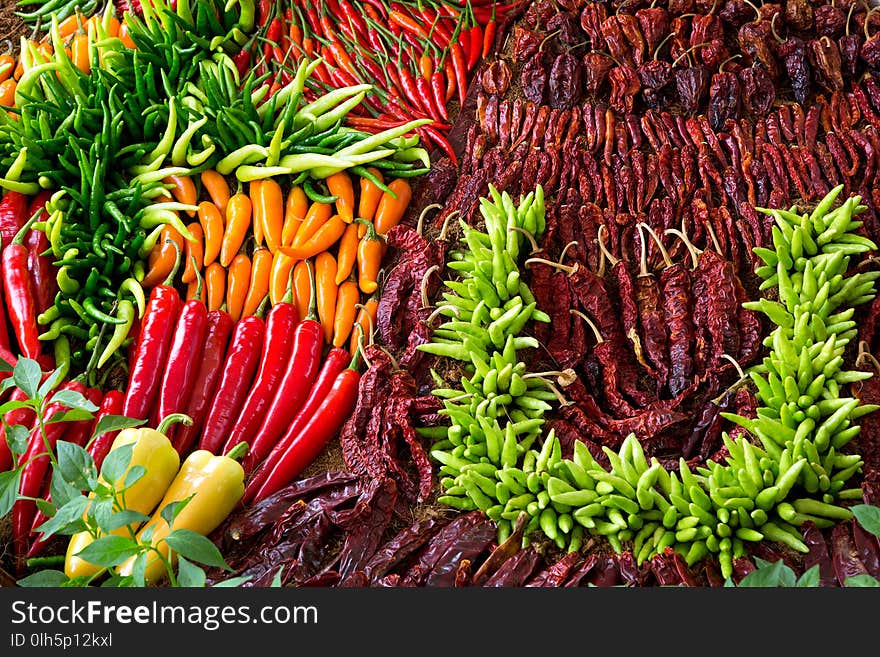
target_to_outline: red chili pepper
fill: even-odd
[[[196,297],[183,304],[175,326],[167,358],[164,362],[164,371],[159,389],[158,403],[153,408],[153,427],[170,414],[183,412],[189,398],[197,373],[197,368],[200,362],[208,324],[207,305]],[[173,443],[176,427],[172,425],[166,434]]]
[[[259,465],[247,485],[243,499],[243,503],[249,503],[251,498],[263,484],[281,456],[287,449],[292,441],[315,413],[332,387],[337,377],[350,363],[350,355],[347,349],[339,348],[333,348],[328,353],[314,383],[311,387],[308,398],[289,425],[283,436],[274,446],[269,454]]]
[[[12,455],[6,439],[6,426],[21,425],[26,427],[30,427],[34,421],[36,416],[33,410],[26,407],[22,407],[7,412],[3,417],[3,422],[0,426],[0,472],[4,472],[12,467]],[[28,395],[16,386],[12,391],[9,401],[24,401],[28,399]]]
[[[216,389],[211,398],[209,410],[199,442],[198,448],[217,454],[223,445],[238,415],[258,367],[260,354],[263,349],[267,323],[260,317],[253,315],[242,319],[236,323],[230,338],[223,366]]]
[[[445,59],[444,64],[444,72],[446,79],[446,83],[445,98],[447,102],[450,101],[455,94],[456,88],[456,78],[454,68],[451,59]]]
[[[497,28],[496,10],[497,6],[495,2],[493,2],[492,18],[486,24],[482,42],[481,55],[483,59],[487,58],[494,44],[495,35]]]
[[[103,417],[114,415],[122,415],[125,395],[122,391],[116,390],[109,390],[105,394],[95,419],[95,425],[96,427]],[[89,445],[87,451],[91,456],[95,464],[96,468],[100,469],[104,459],[109,452],[113,442],[119,431],[110,431],[97,436],[93,442]]]
[[[259,0],[258,11],[259,20],[258,25],[261,27],[265,26],[272,12],[274,3],[273,0]]]
[[[431,77],[431,88],[434,104],[438,110],[440,117],[444,120],[448,120],[449,116],[446,106],[446,81],[442,70],[435,70]]]
[[[482,53],[484,49],[484,34],[480,25],[476,23],[470,28],[468,36],[469,41],[467,65],[468,70],[472,70],[481,57],[485,57]]]
[[[450,44],[450,50],[460,106],[464,106],[466,91],[467,93],[467,73],[466,64],[461,46],[457,41]]]
[[[458,161],[457,155],[449,142],[443,134],[432,125],[425,125],[417,129],[417,132],[422,131],[428,138],[427,140],[434,142],[449,157],[451,162],[455,165],[457,165]]]
[[[192,390],[184,412],[192,419],[192,424],[182,426],[177,433],[174,445],[179,454],[187,454],[198,437],[209,409],[222,374],[229,339],[235,323],[225,310],[217,310],[207,313],[207,327],[201,361],[198,367],[198,373],[192,385]]]
[[[394,3],[388,17],[392,24],[396,24],[404,30],[404,33],[408,32],[413,35],[424,41],[430,40],[427,33],[416,20],[404,12],[405,11],[401,5]]]
[[[40,332],[37,322],[37,309],[32,282],[28,268],[28,249],[22,242],[36,219],[36,213],[20,229],[10,244],[4,247],[2,253],[2,274],[6,305],[18,344],[20,353],[31,359],[38,359],[42,350],[42,346],[38,338]]]
[[[178,258],[168,277],[163,284],[152,288],[142,321],[135,355],[129,373],[123,415],[137,419],[144,419],[148,418],[158,391],[162,375],[162,365],[166,360],[174,335],[175,328],[182,304],[179,292],[172,286],[179,266],[180,258],[178,252]]]
[[[255,380],[248,391],[243,405],[234,424],[230,430],[222,453],[226,453],[242,441],[250,443],[262,423],[266,410],[271,403],[291,354],[292,344],[290,337],[298,321],[297,304],[285,300],[271,307],[267,317],[265,338],[258,371]]]
[[[233,62],[240,76],[244,76],[250,63],[251,53],[249,49],[243,49],[232,57]]]
[[[45,438],[40,428],[40,423],[34,419],[26,450],[21,459],[23,466],[19,487],[19,496],[36,498],[41,491],[44,479],[50,463],[49,450],[54,452],[57,441],[63,436],[71,423],[61,422],[45,424]],[[12,513],[14,546],[17,555],[22,555],[26,552],[28,536],[37,510],[36,503],[29,499],[17,499],[13,506]],[[64,411],[65,407],[58,403],[50,402],[44,411],[43,422],[48,422],[58,411]],[[57,390],[74,390],[86,394],[86,388],[82,383],[75,381],[68,381]]]
[[[428,113],[433,120],[440,121],[442,117],[440,112],[434,101],[434,96],[430,81],[420,76],[414,79],[421,104],[427,108]]]
[[[57,269],[47,255],[42,255],[51,247],[44,231],[32,229],[28,232],[26,240],[28,251],[28,263],[32,278],[34,293],[38,315],[54,305],[55,296],[58,290],[56,277]],[[32,216],[39,210],[43,210],[51,195],[51,191],[45,190],[39,193],[33,198],[27,211],[27,216]],[[47,213],[43,212],[38,216],[38,221],[44,221],[47,217]]]
[[[406,66],[400,66],[398,69],[402,86],[407,100],[416,108],[430,115],[430,106],[425,106],[415,82],[415,78]]]
[[[275,16],[269,24],[264,37],[265,41],[274,46],[280,45],[280,40],[282,35],[283,27],[280,17]]]
[[[0,247],[4,249],[12,241],[27,219],[28,197],[18,192],[7,190],[0,201],[0,237],[2,237],[2,244]]]
[[[358,396],[360,374],[358,370],[358,357],[350,366],[337,375],[332,387],[314,413],[296,435],[290,439],[288,446],[252,497],[255,504],[285,486],[306,468],[322,450],[354,410]]]

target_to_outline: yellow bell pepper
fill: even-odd
[[[111,447],[110,453],[123,446],[133,444],[130,461],[125,471],[113,484],[117,491],[123,488],[126,475],[134,466],[143,466],[146,472],[124,492],[125,508],[147,515],[153,511],[180,469],[180,457],[165,433],[171,424],[178,421],[192,422],[187,415],[173,414],[166,417],[156,429],[146,428],[131,428],[122,430],[116,437]],[[91,576],[99,572],[102,568],[74,556],[96,539],[88,531],[71,535],[65,559],[64,572],[68,577]],[[128,536],[137,526],[127,525],[112,531],[113,535]],[[100,477],[99,482],[106,484],[104,479]]]
[[[170,550],[164,540],[173,530],[187,529],[205,536],[214,530],[230,513],[244,495],[244,469],[238,461],[247,451],[247,443],[242,442],[225,455],[217,456],[206,450],[198,450],[191,453],[184,462],[152,517],[139,531],[138,538],[144,542],[144,533],[152,526],[151,544],[161,553],[162,558],[154,551],[148,553],[144,580],[149,584],[158,583],[167,573],[163,558],[167,559]],[[191,496],[190,500],[174,519],[172,529],[161,515],[161,510],[171,503],[185,500]],[[131,575],[136,556],[117,566],[117,572],[124,576]],[[176,559],[176,555],[172,554],[171,561],[172,567]]]

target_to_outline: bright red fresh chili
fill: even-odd
[[[28,249],[24,244],[24,239],[38,215],[34,214],[20,229],[10,244],[4,246],[2,253],[2,274],[6,305],[18,344],[20,353],[26,357],[35,360],[39,358],[42,348],[38,337],[40,332],[37,322],[37,309],[32,282],[28,267]]]

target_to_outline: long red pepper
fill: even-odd
[[[57,268],[52,264],[52,260],[48,255],[44,255],[50,247],[48,239],[42,230],[31,229],[27,234],[26,241],[28,252],[28,264],[31,274],[38,315],[54,305],[55,296],[58,290],[57,281]],[[42,210],[37,221],[45,221],[47,214],[44,209],[46,204],[51,197],[51,191],[43,190],[32,199],[27,211],[27,216],[31,216]]]
[[[249,503],[251,497],[262,485],[292,441],[317,410],[332,387],[339,373],[350,364],[350,355],[348,349],[334,348],[328,352],[321,369],[309,393],[308,398],[287,428],[283,436],[275,445],[269,454],[259,465],[248,482],[243,499],[243,503]]]
[[[199,442],[198,448],[217,454],[225,443],[226,437],[237,417],[260,361],[260,356],[265,340],[266,324],[262,318],[254,315],[242,319],[236,323],[231,336],[219,382],[211,400],[210,407]]]
[[[184,303],[176,323],[159,390],[158,403],[153,406],[153,426],[157,425],[162,419],[173,413],[183,412],[194,383],[202,354],[207,328],[207,307],[200,299],[196,298]],[[175,426],[171,426],[166,434],[173,443]]]
[[[467,91],[467,70],[463,52],[460,43],[453,41],[450,45],[450,51],[460,105],[464,106],[465,98]]]
[[[19,496],[24,497],[35,498],[40,494],[45,476],[51,461],[50,452],[54,452],[56,443],[64,434],[70,423],[60,422],[45,424],[45,437],[41,430],[39,421],[35,419],[32,425],[27,447],[21,461],[23,465],[19,487]],[[12,508],[13,538],[16,555],[23,555],[26,551],[28,537],[37,508],[34,499],[17,499]],[[66,410],[64,406],[50,401],[44,412],[43,420],[44,424],[58,412]],[[69,381],[56,390],[75,390],[85,395],[86,387],[77,381]]]
[[[174,446],[180,454],[187,453],[198,438],[222,373],[227,351],[227,345],[235,323],[229,314],[222,309],[207,313],[207,328],[201,360],[198,366],[198,373],[192,385],[192,392],[189,397],[184,413],[192,419],[192,424],[181,426],[176,435]]]
[[[0,201],[0,237],[2,237],[2,248],[4,249],[12,241],[27,219],[28,197],[18,192],[7,190]]]
[[[291,335],[298,322],[297,306],[290,298],[273,305],[267,315],[266,332],[258,373],[248,392],[244,403],[224,445],[223,453],[227,452],[240,442],[250,442],[262,423],[265,414],[283,377],[287,363],[292,351]],[[311,262],[307,262],[311,272]]]
[[[434,95],[428,80],[421,76],[417,76],[415,79],[416,88],[423,106],[425,106],[431,118],[438,121],[442,119],[439,109],[434,101]]]
[[[299,322],[294,330],[292,351],[285,370],[272,399],[262,416],[262,422],[251,438],[247,439],[250,447],[242,461],[242,465],[246,473],[252,472],[269,453],[286,428],[294,419],[306,400],[319,369],[324,338],[324,331],[318,317],[313,269],[309,268],[310,280],[310,302],[308,315]],[[234,431],[224,447],[224,452],[228,452],[239,442]]]
[[[174,331],[182,303],[179,293],[172,285],[180,262],[180,253],[164,285],[157,286],[152,289],[142,320],[136,353],[130,368],[123,413],[127,417],[147,420],[158,392],[163,371],[162,366],[165,362],[174,335]]]
[[[316,458],[354,410],[357,401],[360,375],[358,368],[358,360],[357,356],[350,366],[337,375],[332,387],[314,414],[294,438],[267,476],[265,481],[253,495],[253,503],[255,504],[285,486],[298,475]]]
[[[96,427],[103,417],[115,415],[122,415],[124,403],[125,395],[122,391],[116,390],[109,390],[105,394],[95,419],[95,425]],[[87,450],[94,462],[97,469],[100,470],[104,459],[109,452],[113,442],[119,431],[110,431],[97,436],[93,442],[88,446]]]
[[[438,111],[440,116],[445,122],[449,117],[446,105],[446,82],[442,70],[436,70],[432,73],[431,80],[431,91],[433,96],[434,104]]]
[[[4,246],[2,253],[2,275],[6,304],[21,354],[30,359],[37,360],[42,350],[42,346],[38,338],[40,332],[37,322],[37,309],[32,282],[28,268],[28,250],[23,241],[38,215],[34,214],[20,229],[10,244]]]
[[[6,426],[21,425],[30,427],[35,419],[35,415],[34,411],[27,407],[23,407],[6,412],[3,418],[3,424],[0,424],[0,473],[8,470],[12,465],[12,455],[6,439]],[[16,386],[12,391],[9,401],[24,401],[28,399],[28,395]]]

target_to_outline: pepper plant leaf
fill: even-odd
[[[26,451],[28,441],[30,434],[30,430],[23,425],[15,424],[6,427],[6,441],[12,453],[20,456]]]
[[[142,419],[137,419],[116,415],[106,415],[99,419],[90,438],[89,443],[93,442],[96,438],[106,433],[131,428],[138,427],[145,424],[146,420]]]
[[[109,535],[98,538],[75,555],[91,564],[103,567],[112,567],[120,564],[138,553],[141,549],[137,542],[122,536]]]
[[[67,582],[68,578],[64,572],[56,570],[42,570],[16,581],[18,586],[28,588],[53,588],[58,587]]]
[[[74,487],[84,491],[91,488],[90,482],[94,481],[96,474],[95,464],[91,456],[83,447],[65,440],[58,440],[56,446],[58,469],[65,480]]]
[[[82,517],[89,500],[84,495],[79,496],[56,510],[53,516],[37,528],[37,531],[42,532],[47,536],[58,534],[64,534],[69,535],[85,529],[86,527]]]
[[[218,548],[209,539],[194,531],[186,529],[176,529],[165,538],[168,547],[184,557],[205,565],[219,567],[229,570],[231,569],[223,558]]]
[[[55,412],[46,422],[48,424],[63,422],[75,422],[89,420],[93,418],[93,414],[91,412],[81,409],[73,409],[71,410]]]
[[[849,588],[860,587],[880,587],[880,580],[877,579],[868,574],[861,574],[849,577],[844,582],[844,586]]]
[[[206,575],[203,569],[181,556],[178,559],[178,569],[177,582],[180,587],[197,588],[204,588],[206,584]]]
[[[194,492],[193,494],[186,498],[185,499],[168,503],[160,512],[161,517],[165,520],[169,527],[173,527],[174,521],[179,514],[191,500],[195,494]]]
[[[796,578],[794,571],[785,564],[781,559],[771,563],[760,559],[756,559],[757,568],[746,576],[739,582],[738,587],[768,587],[772,588],[785,587],[794,587]]]
[[[84,411],[89,413],[93,413],[99,410],[99,407],[89,400],[79,392],[75,390],[69,390],[65,389],[57,392],[51,398],[52,402],[66,407],[72,409]]]
[[[111,450],[104,459],[101,470],[101,475],[106,482],[115,482],[122,477],[131,460],[133,444],[127,444]]]
[[[0,473],[0,517],[4,516],[11,510],[17,496],[21,475],[21,469],[16,469]]]
[[[858,523],[867,531],[880,539],[880,507],[866,504],[859,504],[851,507],[850,508]]]
[[[38,362],[28,358],[20,358],[13,369],[12,377],[17,387],[21,389],[29,398],[33,398],[37,397],[42,373]]]
[[[53,390],[62,380],[65,374],[65,370],[61,368],[56,368],[39,387],[37,392],[39,397],[43,398],[47,396],[49,392]]]

